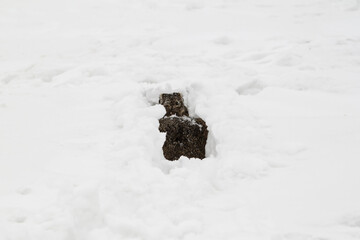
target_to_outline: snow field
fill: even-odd
[[[359,0],[303,1],[225,1],[221,0],[129,1],[42,1],[4,0],[0,7],[0,173],[0,239],[12,240],[151,239],[190,239],[352,240],[360,238],[359,150],[360,134],[359,116],[360,32],[356,26],[360,23]],[[203,160],[182,158],[175,162],[165,161],[161,148],[166,136],[158,131],[158,121],[165,113],[163,107],[156,104],[160,93],[182,91],[191,115],[203,118],[209,127],[207,158]]]

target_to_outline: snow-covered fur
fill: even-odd
[[[179,93],[174,93],[170,94],[161,94],[159,98],[159,103],[163,105],[165,107],[166,111],[166,116],[176,115],[177,116],[189,116],[188,110],[187,109],[184,103],[182,95]]]

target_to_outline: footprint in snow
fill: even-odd
[[[9,75],[5,77],[4,77],[1,79],[1,83],[5,84],[9,84],[12,80],[16,79],[17,76],[12,74],[13,75]]]
[[[302,59],[301,56],[294,54],[286,54],[279,58],[277,62],[277,65],[287,67],[295,66],[300,64]]]
[[[360,228],[360,214],[358,215],[351,215],[343,217],[344,218],[340,221],[342,225],[344,225],[350,227]]]
[[[9,222],[20,223],[24,223],[27,219],[27,218],[24,213],[20,212],[16,212],[18,213],[13,213],[8,219]]]
[[[21,195],[27,195],[31,193],[32,191],[32,189],[28,187],[21,187],[19,188],[18,188],[16,192]]]
[[[220,37],[216,38],[213,42],[218,45],[227,45],[231,44],[231,39],[225,36]]]
[[[236,92],[240,95],[253,95],[257,94],[262,91],[265,87],[262,84],[255,80],[254,80],[239,86],[236,90]]]
[[[262,60],[271,55],[272,54],[266,53],[254,53],[252,54],[251,54],[247,56],[244,58],[242,59],[245,61],[258,61]]]

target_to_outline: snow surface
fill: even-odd
[[[208,240],[353,240],[360,237],[360,0],[355,0],[107,0],[66,0],[60,1],[38,0],[0,0],[0,239],[13,240],[157,240],[161,239]],[[165,161],[161,149],[166,134],[158,132],[158,119],[164,115],[165,109],[156,103],[160,93],[178,91],[183,92],[191,115],[203,118],[209,127],[207,158],[203,160],[182,158],[174,162]]]

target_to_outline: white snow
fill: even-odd
[[[44,1],[2,0],[0,6],[0,240],[119,240],[179,240],[220,240],[353,240],[360,239],[360,5],[359,0],[240,0],[86,0]],[[191,115],[203,118],[209,127],[207,157],[203,160],[183,158],[172,163],[164,159],[161,148],[166,134],[158,132],[158,121],[165,113],[164,107],[157,104],[159,93],[176,91],[183,93]]]

